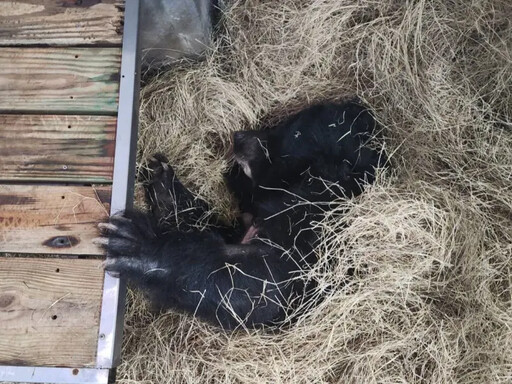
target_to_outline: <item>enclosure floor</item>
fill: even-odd
[[[94,367],[96,363],[104,275],[99,258],[103,253],[91,240],[97,236],[97,223],[107,217],[110,210],[121,59],[122,25],[124,2],[119,0],[90,1],[15,0],[0,2],[0,142],[0,273],[0,366]]]

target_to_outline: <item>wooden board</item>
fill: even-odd
[[[17,0],[2,0],[0,4],[0,45],[28,45],[43,44],[47,45],[110,44],[121,45],[122,18],[123,14],[121,4],[124,2],[117,0]]]
[[[112,182],[115,132],[117,119],[115,117],[101,116],[28,115],[27,115],[0,115],[0,180],[45,181],[95,183]]]
[[[98,236],[97,223],[109,216],[111,187],[48,186],[42,185],[0,185],[0,252],[87,255],[102,254],[101,250],[92,243],[92,239]]]
[[[103,272],[101,268],[101,260],[71,259],[4,258],[0,258],[0,365],[61,366],[83,367],[94,366],[95,363],[103,282]]]
[[[0,113],[27,112],[33,113],[82,114],[106,114],[115,115],[117,111],[121,50],[116,48],[0,48]]]

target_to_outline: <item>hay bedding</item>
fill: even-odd
[[[228,335],[187,316],[174,313],[152,315],[139,294],[130,294],[123,363],[119,371],[119,383],[512,383],[512,311],[511,306],[512,222],[512,6],[509,0],[396,1],[346,0],[232,1],[227,10],[220,38],[203,63],[184,63],[148,83],[143,90],[139,152],[141,162],[156,150],[167,154],[182,180],[229,219],[233,214],[233,203],[227,197],[221,174],[227,168],[224,158],[232,132],[273,123],[313,102],[358,96],[371,106],[384,129],[385,141],[392,165],[367,192],[354,201],[343,201],[317,226],[323,237],[318,250],[320,262],[312,273],[327,298],[291,327],[278,333],[251,331]],[[346,287],[342,284],[348,263],[355,262],[359,272]]]

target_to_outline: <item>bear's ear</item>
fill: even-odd
[[[271,162],[268,147],[268,133],[265,131],[241,131],[235,133],[233,137],[233,152],[235,161],[241,166],[245,173],[252,181],[254,185],[258,185],[260,180],[261,176],[265,174]]]
[[[269,156],[267,148],[267,142],[268,134],[264,131],[240,131],[234,133],[233,140],[233,152],[235,156],[235,159],[249,162],[263,160]]]

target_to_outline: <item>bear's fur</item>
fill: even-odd
[[[321,220],[328,204],[340,197],[350,198],[361,193],[365,185],[374,181],[376,168],[383,164],[382,152],[369,146],[376,129],[376,123],[369,111],[355,102],[343,104],[322,104],[304,110],[270,130],[235,132],[233,150],[235,164],[227,177],[228,185],[239,202],[243,218],[237,228],[217,226],[202,230],[196,228],[195,223],[210,210],[207,203],[197,198],[180,183],[164,156],[156,154],[150,163],[151,175],[145,186],[151,212],[129,211],[112,216],[109,223],[100,225],[105,237],[102,242],[108,253],[106,270],[127,278],[144,290],[159,307],[183,310],[228,329],[233,329],[240,325],[252,327],[279,324],[315,286],[303,280],[301,274],[316,262],[314,250],[318,235],[312,229],[312,223]]]

